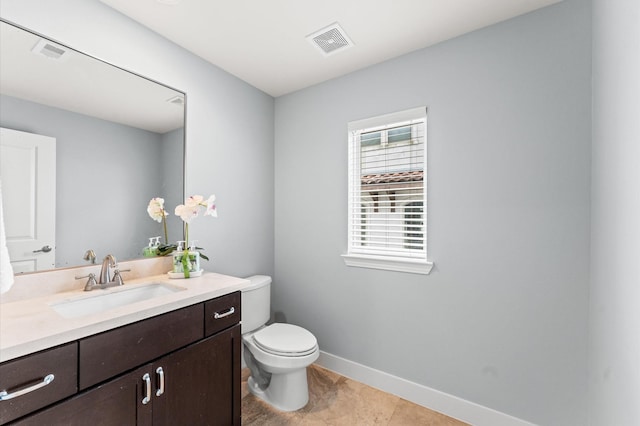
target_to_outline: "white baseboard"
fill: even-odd
[[[316,364],[335,372],[386,392],[468,423],[475,426],[533,426],[533,424],[506,414],[431,388],[412,382],[343,358],[321,351]]]

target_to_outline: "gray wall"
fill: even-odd
[[[191,236],[197,239],[211,259],[204,267],[209,270],[241,276],[257,273],[273,274],[273,167],[274,103],[273,98],[173,44],[96,0],[0,0],[0,15],[5,19],[41,33],[69,46],[187,93],[186,141],[187,145],[187,195],[215,193],[218,197],[219,219],[197,218],[191,229]]]
[[[587,315],[588,308],[591,103],[591,2],[577,0],[567,1],[277,99],[275,124],[276,250],[273,306],[281,317],[312,330],[324,351],[536,423],[548,425],[581,425],[586,423]],[[346,251],[347,213],[347,122],[427,104],[428,109],[428,256],[437,265],[429,276],[345,267],[340,255]]]
[[[148,237],[158,234],[158,225],[147,216],[146,209],[149,199],[161,193],[161,170],[159,166],[162,150],[162,135],[147,131],[7,96],[0,96],[0,126],[7,128],[56,138],[56,267],[76,266],[87,263],[81,258],[87,249],[93,249],[100,258],[111,252],[120,260],[141,257],[141,249],[148,243]]]
[[[640,2],[632,0],[594,0],[593,21],[593,95],[592,248],[590,317],[589,405],[590,425],[640,425],[640,292]]]
[[[175,206],[184,203],[184,189],[182,184],[184,167],[176,167],[176,159],[179,158],[184,162],[184,146],[183,141],[184,129],[177,129],[162,135],[162,146],[160,162],[162,172],[160,177],[161,189],[157,194],[165,199],[165,208],[169,215],[166,219],[168,230],[168,242],[172,243],[182,239],[183,231],[183,222],[174,213]],[[161,235],[164,242],[163,228],[159,228],[162,229],[155,235]]]

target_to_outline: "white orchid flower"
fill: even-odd
[[[176,206],[174,213],[182,219],[187,224],[191,222],[194,218],[198,216],[199,210],[199,206],[191,204],[187,200],[187,204],[181,205]]]
[[[204,216],[208,216],[217,217],[217,209],[215,203],[216,196],[212,194],[206,201],[205,207],[206,207],[205,211]]]
[[[148,204],[147,211],[150,217],[154,220],[158,222],[162,222],[163,218],[169,215],[164,208],[164,198],[156,198],[152,198]]]

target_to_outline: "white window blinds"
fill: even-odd
[[[427,263],[426,244],[426,106],[406,111],[349,123],[349,201],[348,257],[354,255],[371,259],[385,259],[400,262]],[[380,269],[400,269],[384,267]]]

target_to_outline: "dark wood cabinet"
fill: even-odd
[[[115,376],[203,338],[203,304],[198,304],[171,312],[85,338],[79,341],[79,389],[82,390]]]
[[[240,421],[236,408],[239,408],[239,388],[240,376],[236,377],[236,359],[239,358],[240,326],[236,325],[232,328],[205,339],[197,343],[163,358],[154,364],[154,371],[161,367],[164,375],[164,392],[159,396],[153,396],[153,425],[164,425],[171,426],[180,424],[191,425],[239,425]]]
[[[23,417],[11,424],[20,425],[92,425],[240,425],[240,354],[241,348],[240,307],[240,292],[225,296],[82,339],[73,343],[79,372],[77,379],[81,392],[35,413]]]
[[[74,342],[46,350],[0,364],[0,390],[5,394],[0,401],[0,424],[4,424],[36,410],[75,394],[77,390],[77,343]]]
[[[70,426],[90,426],[134,425],[138,424],[145,425],[151,424],[151,407],[141,407],[139,403],[141,392],[139,377],[143,375],[145,370],[142,368],[124,375],[92,389],[81,393],[65,401],[52,406],[42,411],[19,420],[13,425],[20,426],[55,426],[59,425]]]

